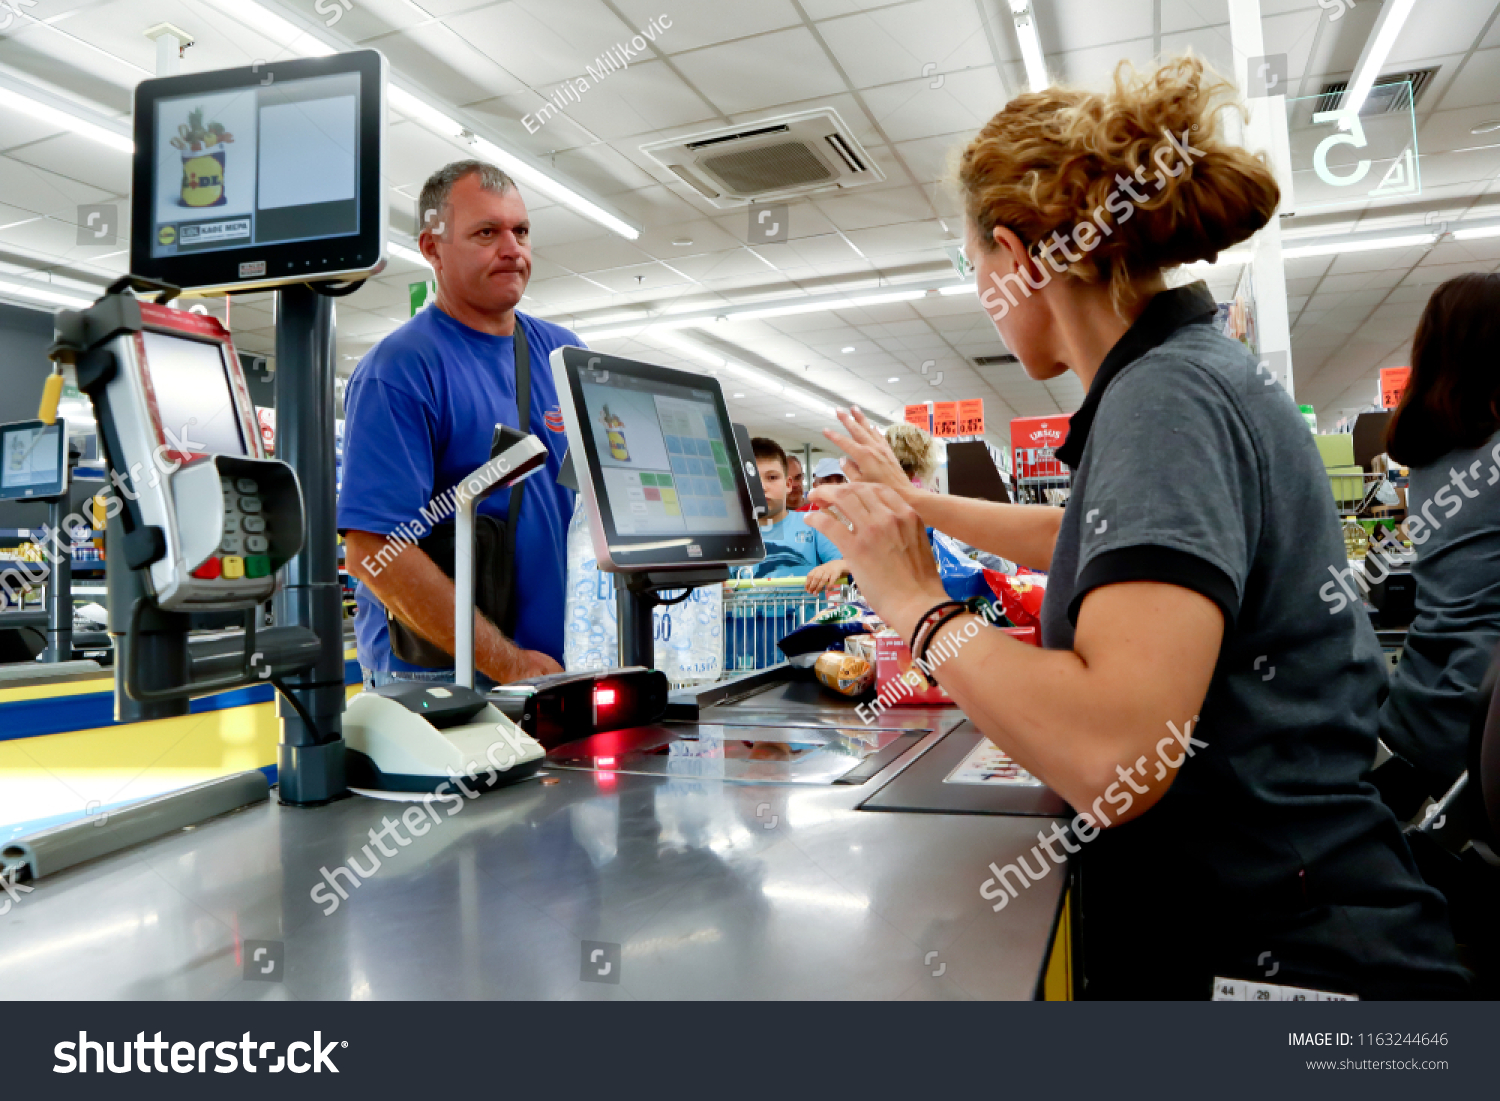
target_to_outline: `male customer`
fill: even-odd
[[[767,556],[755,568],[755,578],[806,576],[806,592],[821,592],[835,584],[847,570],[832,540],[808,527],[802,514],[787,511],[787,458],[783,450],[775,441],[757,436],[751,442],[767,505],[767,512],[761,521],[761,535]]]
[[[807,505],[804,486],[803,467],[800,460],[795,454],[787,453],[787,511],[803,511]]]
[[[471,160],[452,163],[429,177],[420,194],[422,255],[432,266],[438,290],[434,301],[375,346],[358,365],[346,390],[346,450],[337,524],[345,535],[347,568],[357,582],[357,652],[368,686],[398,680],[451,681],[452,670],[410,663],[392,652],[387,609],[403,626],[448,655],[454,648],[454,584],[428,554],[405,537],[453,521],[446,491],[489,459],[494,425],[503,423],[535,434],[549,449],[546,466],[525,482],[515,536],[513,636],[476,612],[475,661],[477,672],[498,683],[559,671],[563,645],[566,534],[575,496],[555,483],[567,445],[548,359],[554,347],[581,344],[573,332],[516,311],[531,274],[531,249],[527,208],[512,179],[490,164]],[[529,360],[529,409],[518,411],[518,331]],[[493,494],[478,509],[504,523],[513,491]]]

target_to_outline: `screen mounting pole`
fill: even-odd
[[[286,677],[286,687],[317,726],[313,730],[284,699],[277,699],[283,734],[279,755],[279,790],[282,803],[312,806],[338,797],[346,791],[342,721],[345,699],[343,612],[337,565],[335,457],[335,326],[333,298],[318,294],[308,284],[285,285],[277,293],[275,397],[277,413],[276,454],[296,471],[305,500],[306,536],[301,550],[285,567],[285,584],[274,597],[277,625],[311,627],[322,643],[321,657],[312,669]]]
[[[72,661],[73,613],[71,583],[72,553],[71,531],[67,530],[65,523],[70,496],[50,499],[48,506],[48,525],[51,531],[55,563],[48,581],[48,614],[47,645],[41,660],[50,663]],[[65,447],[64,462],[71,462]]]

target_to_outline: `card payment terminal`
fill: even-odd
[[[126,559],[131,568],[145,571],[155,604],[167,611],[246,608],[266,601],[274,592],[276,571],[298,552],[303,542],[303,505],[298,479],[287,464],[265,457],[255,412],[229,333],[211,316],[181,311],[123,294],[109,294],[87,312],[61,311],[57,324],[61,355],[73,348],[79,385],[93,400],[117,495],[122,496]]]

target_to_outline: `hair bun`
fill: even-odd
[[[1262,158],[1220,138],[1220,109],[1236,102],[1233,86],[1207,71],[1201,59],[1185,55],[1142,75],[1122,61],[1106,94],[1058,87],[1017,97],[991,119],[961,155],[957,174],[968,212],[987,243],[997,226],[1006,226],[1033,247],[1051,253],[1055,264],[1087,282],[1108,281],[1117,308],[1132,296],[1135,280],[1180,264],[1210,259],[1264,227],[1281,198],[1273,175]]]

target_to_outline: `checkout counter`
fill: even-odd
[[[980,886],[1031,848],[1064,806],[1039,785],[966,781],[983,738],[955,707],[893,707],[866,724],[854,705],[785,666],[674,696],[670,705],[621,730],[607,719],[596,687],[591,719],[537,737],[546,754],[538,770],[505,785],[442,785],[438,794],[391,790],[350,795],[344,762],[375,745],[346,701],[343,617],[337,613],[332,478],[332,306],[306,282],[350,277],[353,264],[285,277],[278,317],[278,461],[262,455],[227,332],[135,298],[178,272],[148,246],[167,237],[152,220],[153,121],[205,79],[215,88],[265,85],[248,69],[147,82],[138,93],[135,272],[84,317],[59,323],[116,470],[158,445],[161,415],[147,399],[169,371],[217,381],[175,388],[174,400],[214,393],[212,449],[187,455],[162,492],[133,503],[110,527],[110,610],[117,716],[191,721],[190,703],[231,688],[279,695],[279,763],[110,814],[106,829],[63,827],[64,841],[15,838],[0,847],[0,860],[26,887],[0,916],[0,964],[9,988],[48,998],[212,999],[649,998],[1070,998],[1073,984],[1067,869],[1058,867],[997,910]],[[552,361],[600,567],[620,573],[621,666],[650,664],[652,608],[667,592],[710,582],[763,555],[751,497],[752,457],[739,454],[717,379],[565,348]],[[366,52],[277,64],[276,94],[295,97],[299,78],[358,95],[362,155],[378,165],[384,66]],[[244,627],[217,642],[187,639],[188,612],[244,610]],[[266,561],[246,571],[229,528],[266,515]],[[181,270],[210,285],[238,261],[226,245],[224,257],[188,256]],[[257,632],[257,611],[273,590],[277,626]]]

